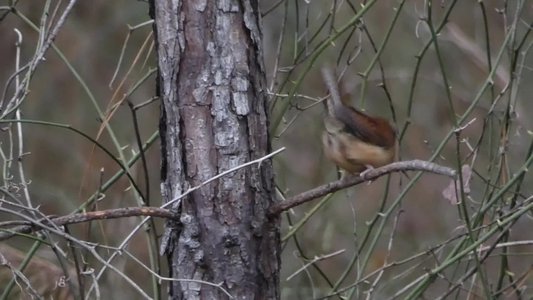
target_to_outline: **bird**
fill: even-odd
[[[386,119],[368,115],[343,102],[339,94],[336,81],[330,68],[324,67],[322,70],[322,75],[330,93],[330,97],[326,101],[328,113],[324,120],[324,125],[325,129],[322,136],[322,140],[325,156],[342,169],[351,174],[358,174],[362,176],[365,171],[370,169],[380,167],[391,163],[397,158],[398,144],[396,136],[396,131],[390,123]]]

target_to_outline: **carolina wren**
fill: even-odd
[[[353,174],[359,174],[368,168],[384,166],[394,161],[396,157],[397,149],[396,132],[387,120],[379,117],[373,117],[365,114],[348,105],[341,100],[338,90],[336,82],[331,71],[326,68],[322,68],[322,74],[330,92],[330,97],[327,102],[328,115],[324,121],[325,129],[322,139],[325,155],[339,167]]]

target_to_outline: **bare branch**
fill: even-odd
[[[176,215],[169,210],[156,207],[129,207],[123,208],[113,209],[68,215],[59,217],[51,218],[50,222],[57,226],[86,222],[103,219],[112,219],[136,216],[145,216],[166,218],[169,219],[176,218]],[[27,221],[25,225],[21,225],[10,229],[0,229],[0,241],[8,239],[20,233],[29,233],[43,229],[34,224],[30,224],[31,222]]]
[[[292,197],[271,207],[269,215],[274,216],[293,207],[297,206],[336,191],[349,187],[360,184],[366,181],[371,181],[380,177],[386,174],[402,171],[421,171],[433,173],[454,178],[456,175],[456,171],[450,168],[426,161],[418,160],[414,160],[410,161],[406,161],[396,162],[379,168],[367,170],[360,175],[362,176],[353,176],[341,179],[318,187]]]

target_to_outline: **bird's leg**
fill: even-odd
[[[340,180],[344,181],[348,179],[350,177],[350,173],[342,169],[339,170],[340,176]]]

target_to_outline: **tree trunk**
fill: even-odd
[[[155,20],[154,30],[156,38],[159,72],[157,89],[162,101],[160,129],[162,156],[162,182],[161,187],[164,203],[176,199],[190,188],[198,186],[217,174],[268,154],[270,147],[268,132],[265,81],[257,0],[172,0],[152,2],[151,13]],[[273,175],[271,161],[264,161],[259,165],[243,168],[199,188],[171,205],[180,215],[179,222],[168,222],[161,249],[168,258],[171,277],[181,280],[170,283],[170,297],[174,299],[226,299],[228,291],[235,299],[279,299],[279,219],[267,219],[267,210],[273,202]],[[221,285],[217,287],[200,281]]]

